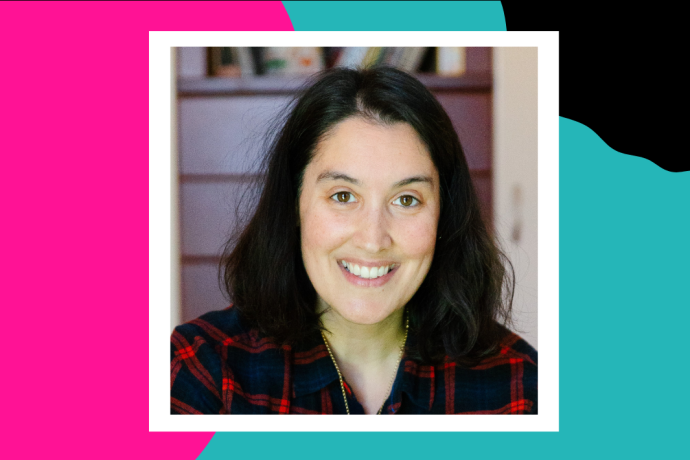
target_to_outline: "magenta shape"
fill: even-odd
[[[2,458],[193,459],[205,448],[213,433],[148,433],[148,32],[178,30],[294,30],[282,2],[0,2],[0,35],[2,42],[0,81],[0,192],[2,196],[2,303],[4,341],[2,383],[4,429]]]

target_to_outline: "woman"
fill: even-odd
[[[238,238],[229,242],[222,263],[224,283],[234,304],[226,310],[209,313],[176,329],[172,336],[171,407],[172,413],[307,413],[312,414],[537,413],[537,352],[503,325],[509,320],[513,280],[482,220],[463,151],[447,114],[426,88],[413,77],[392,68],[364,70],[336,69],[326,72],[300,97],[269,150],[265,185],[254,216]]]

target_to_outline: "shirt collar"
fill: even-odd
[[[410,359],[406,356],[401,363],[396,382],[392,391],[393,396],[392,403],[395,407],[402,402],[402,393],[406,395],[410,402],[426,411],[431,410],[434,401],[436,384],[435,379],[435,370],[434,366],[420,364]]]
[[[315,333],[302,342],[296,345],[293,349],[293,367],[292,371],[294,396],[299,397],[319,391],[334,382],[339,380],[338,374],[321,336],[319,333]]]
[[[412,360],[405,354],[399,367],[393,387],[391,390],[392,397],[391,402],[392,407],[397,409],[402,401],[402,394],[404,393],[411,403],[425,410],[430,410],[433,405],[435,393],[435,370],[434,366],[420,364]],[[417,337],[411,334],[408,338],[407,347],[415,346],[417,342]]]

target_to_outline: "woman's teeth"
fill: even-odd
[[[361,267],[356,264],[352,264],[345,261],[341,261],[342,265],[350,272],[359,277],[365,279],[373,279],[377,278],[386,274],[393,268],[395,264],[377,267]]]

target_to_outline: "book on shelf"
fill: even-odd
[[[436,74],[449,77],[454,76],[460,76],[466,72],[466,47],[438,47],[436,50]]]
[[[263,62],[264,72],[269,75],[309,75],[320,71],[324,69],[324,57],[322,48],[314,47],[268,47],[263,49]]]
[[[382,62],[384,65],[396,67],[400,61],[405,48],[399,47],[391,47],[386,49],[385,54]]]
[[[335,62],[333,66],[339,66],[357,68],[364,68],[374,66],[380,64],[395,67],[407,72],[413,72],[417,71],[427,50],[425,47],[345,47]]]
[[[348,67],[353,68],[360,67],[365,58],[369,49],[368,47],[344,47],[337,60],[334,65],[340,67]]]
[[[256,73],[253,55],[252,54],[251,48],[245,47],[236,48],[242,77],[251,76],[255,75]]]
[[[369,47],[360,65],[361,67],[365,68],[374,66],[381,63],[385,48],[381,47]]]
[[[265,69],[263,61],[264,51],[264,47],[251,47],[247,49],[249,49],[252,56],[253,61],[254,65],[254,75],[261,75],[265,74]]]
[[[413,72],[417,71],[421,63],[423,58],[426,51],[426,47],[405,47],[399,62],[395,66],[404,71],[409,72]]]
[[[256,67],[256,60],[251,48],[237,47],[210,47],[208,50],[209,75],[213,76],[230,77],[245,77],[257,74]]]
[[[324,47],[324,59],[326,68],[331,68],[335,66],[339,59],[345,47]]]
[[[208,73],[212,76],[233,77],[237,77],[241,76],[240,58],[236,48],[226,47],[210,47],[208,50]]]

